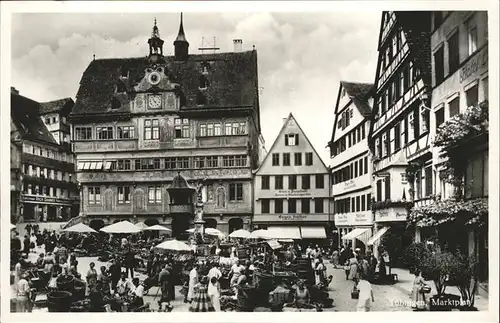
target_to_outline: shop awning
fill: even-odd
[[[298,227],[285,227],[275,226],[273,227],[269,227],[268,229],[267,238],[272,239],[301,239],[300,228]]]
[[[389,229],[389,227],[384,227],[379,230],[368,240],[367,245],[373,245],[373,243],[379,240]]]
[[[366,228],[357,228],[355,229],[344,236],[341,238],[344,240],[348,240],[355,239],[355,238],[365,243],[369,239],[370,235],[370,229]]]
[[[324,227],[301,227],[301,235],[302,239],[326,239],[326,232]]]
[[[268,240],[267,243],[270,247],[274,250],[281,248],[281,244],[276,240]]]

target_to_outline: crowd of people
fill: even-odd
[[[299,259],[309,259],[314,276],[313,286],[326,286],[330,283],[325,260],[329,260],[335,269],[344,269],[345,279],[353,281],[352,297],[357,299],[357,311],[370,311],[374,299],[371,283],[392,273],[389,253],[383,248],[379,249],[378,259],[370,250],[353,249],[349,246],[341,246],[340,250],[310,245],[306,248],[296,243],[283,243],[279,250],[274,250],[265,244],[252,245],[252,253],[244,256],[239,252],[250,245],[243,240],[225,243],[215,239],[208,249],[208,259],[199,260],[194,253],[186,255],[186,260],[180,265],[173,253],[156,252],[152,246],[145,261],[146,280],[140,281],[136,275],[137,265],[136,252],[130,247],[131,243],[125,238],[109,237],[109,243],[119,244],[120,255],[111,258],[108,265],[97,268],[92,261],[88,268],[81,269],[74,251],[77,246],[81,246],[91,240],[88,235],[76,234],[62,234],[48,230],[39,231],[35,226],[27,227],[23,240],[15,230],[11,239],[15,289],[17,294],[17,312],[31,311],[36,291],[30,276],[34,269],[44,277],[39,277],[37,281],[46,282],[46,291],[57,290],[57,278],[67,275],[74,276],[76,284],[85,286],[85,296],[90,302],[90,311],[133,311],[144,307],[144,296],[152,286],[159,286],[158,307],[161,312],[173,310],[172,302],[176,297],[176,285],[183,285],[184,302],[189,304],[190,311],[223,311],[228,299],[234,301],[245,295],[247,289],[256,280],[255,271],[293,271]],[[276,287],[268,294],[268,301],[272,310],[278,310],[288,306],[300,308],[314,308],[318,306],[312,302],[311,283],[300,277],[291,287],[285,280],[276,279]],[[412,293],[413,300],[420,301],[426,296],[420,292],[425,282],[417,272]],[[28,261],[28,255],[35,253],[38,257],[34,263]],[[129,236],[135,241],[142,238]],[[84,277],[79,272],[86,273]]]

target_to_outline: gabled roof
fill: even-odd
[[[28,98],[15,93],[11,93],[11,115],[12,121],[15,125],[20,133],[22,138],[50,144],[58,145],[54,138],[45,125],[39,116],[40,104],[37,102]]]
[[[164,59],[170,81],[180,85],[182,109],[198,108],[197,98],[200,94],[204,96],[206,100],[204,107],[226,108],[241,107],[255,107],[258,98],[257,79],[257,52],[253,51],[190,55],[186,62],[177,62],[174,56],[165,56]],[[145,68],[150,64],[146,56],[137,58],[126,58],[100,59],[92,61],[82,75],[72,115],[119,114],[130,112],[130,100],[134,98],[133,88],[145,77]],[[209,85],[206,90],[199,91],[199,83],[203,64],[208,65],[208,72],[205,76]],[[115,94],[115,87],[123,81],[127,92],[124,98],[118,98],[119,95]],[[112,101],[120,103],[118,108],[111,110]],[[128,71],[128,78],[121,77],[123,71]]]
[[[39,110],[39,114],[42,115],[50,113],[60,112],[63,110],[67,109],[70,105],[74,104],[74,102],[71,98],[67,97],[69,98],[65,98],[57,100],[46,102],[39,103],[40,107]]]
[[[327,170],[328,168],[308,138],[306,134],[303,130],[300,125],[294,117],[292,113],[290,113],[286,120],[283,123],[283,125],[280,131],[269,150],[268,151],[265,157],[257,170],[255,170],[255,173],[259,173],[258,172],[272,153],[277,143],[283,134],[284,134],[288,124],[291,119],[294,121],[297,126],[304,136],[304,138],[308,144],[313,150],[313,152],[318,158],[321,162],[322,166],[323,165]]]

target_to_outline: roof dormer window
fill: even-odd
[[[199,89],[202,90],[207,89],[209,85],[208,79],[207,79],[205,75],[200,75],[199,78]]]

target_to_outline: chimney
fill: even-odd
[[[242,50],[242,39],[233,39],[234,48],[234,52],[241,52]]]
[[[19,94],[19,92],[16,88],[11,86],[11,93],[15,94]]]

